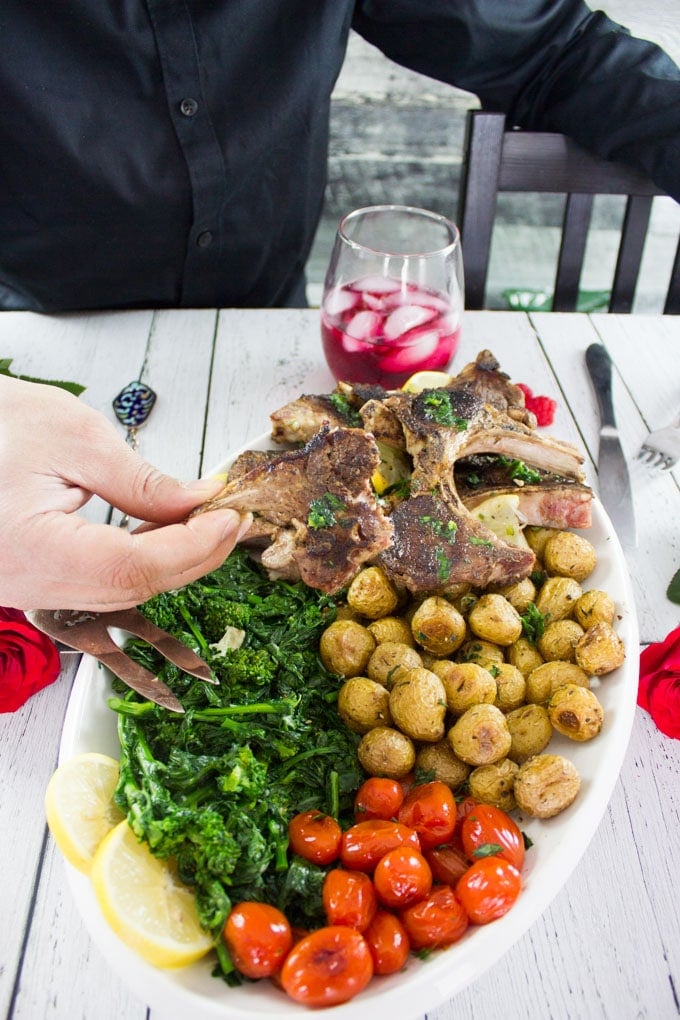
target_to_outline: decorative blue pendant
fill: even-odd
[[[136,429],[145,423],[148,418],[156,400],[156,393],[148,386],[138,381],[133,381],[124,387],[113,400],[113,407],[118,420],[129,429]]]

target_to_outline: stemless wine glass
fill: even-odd
[[[409,206],[383,205],[356,209],[340,221],[326,278],[321,311],[322,344],[328,365],[336,380],[378,384],[389,389],[399,388],[415,371],[447,369],[458,347],[464,303],[463,265],[459,232],[455,224],[437,213]]]

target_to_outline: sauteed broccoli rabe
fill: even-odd
[[[355,754],[358,737],[343,725],[336,710],[338,678],[324,668],[317,653],[319,634],[336,617],[333,599],[300,583],[273,582],[238,548],[219,570],[181,590],[156,596],[141,608],[148,617],[195,649],[209,663],[220,684],[215,687],[184,674],[140,640],[129,641],[127,652],[162,678],[184,704],[184,716],[142,700],[120,684],[110,705],[119,715],[121,770],[116,799],[136,833],[158,857],[175,857],[181,878],[195,887],[201,922],[218,936],[233,904],[242,899],[265,899],[307,925],[319,910],[322,869],[287,855],[287,822],[295,812],[316,808],[341,819],[351,819],[353,795],[363,779]],[[223,970],[230,971],[229,958],[220,953]]]

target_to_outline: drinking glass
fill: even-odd
[[[322,345],[328,365],[336,380],[378,384],[391,390],[400,387],[410,375],[420,370],[446,371],[458,347],[464,303],[463,265],[459,232],[454,222],[434,212],[408,206],[382,205],[356,209],[340,221],[325,281],[321,312]]]

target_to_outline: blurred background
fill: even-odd
[[[345,64],[333,94],[329,164],[324,212],[307,267],[309,303],[318,306],[337,223],[342,215],[359,206],[384,203],[410,204],[431,209],[455,219],[456,214],[466,111],[480,106],[474,96],[399,67],[357,36],[352,34]],[[503,195],[499,199],[497,222],[493,239],[487,305],[496,308],[509,307],[504,291],[551,291],[563,200],[557,196]],[[655,198],[634,312],[660,312],[680,228],[680,207],[670,199]],[[632,33],[659,43],[680,64],[680,2],[671,0],[607,0],[601,6],[612,19],[628,27]],[[602,195],[595,200],[592,237],[587,250],[582,289],[593,291],[608,289],[615,260],[617,230],[623,214],[623,198]]]

